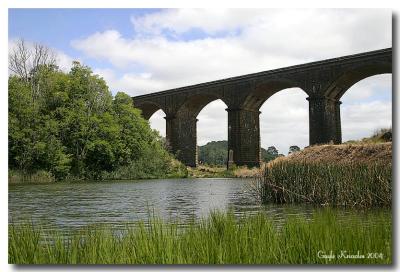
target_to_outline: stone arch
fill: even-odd
[[[202,110],[204,108],[210,103],[216,100],[220,100],[226,104],[228,108],[228,104],[225,100],[225,99],[219,96],[211,94],[196,94],[188,97],[178,109],[176,113],[176,117],[187,118],[196,118],[198,115]]]
[[[300,84],[292,80],[284,79],[275,79],[271,80],[257,84],[249,93],[242,104],[241,108],[252,110],[259,110],[266,100],[276,93],[286,89],[293,88],[298,88],[302,89],[306,93],[308,93],[301,88]]]
[[[227,104],[223,99],[216,95],[210,94],[195,94],[186,98],[176,112],[176,114],[169,119],[167,119],[167,134],[172,135],[169,137],[171,146],[178,159],[187,165],[195,167],[198,163],[197,146],[197,117],[201,110],[208,104],[213,101],[220,99],[226,104]]]
[[[384,74],[392,73],[392,66],[391,62],[380,61],[380,62],[365,64],[354,66],[350,69],[345,70],[339,77],[330,84],[325,93],[325,97],[338,101],[349,88],[358,82],[366,78],[377,75]]]
[[[166,115],[166,113],[165,109],[158,104],[154,102],[150,101],[146,101],[144,102],[134,106],[138,108],[142,111],[142,116],[147,120],[149,120],[153,114],[159,110],[162,110]]]

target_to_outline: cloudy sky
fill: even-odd
[[[45,44],[57,52],[60,67],[67,72],[73,60],[78,60],[89,66],[106,80],[112,92],[123,91],[133,96],[219,79],[356,53],[390,47],[392,43],[392,15],[390,10],[345,9],[303,10],[275,9],[233,9],[229,10],[177,9],[9,9],[9,47],[13,46],[16,39],[23,38],[27,41]],[[380,75],[365,79],[354,85],[341,99],[342,127],[343,140],[358,139],[369,135],[379,128],[391,126],[391,75]],[[263,147],[276,146],[280,152],[286,154],[290,145],[308,146],[308,104],[305,93],[300,89],[286,89],[274,95],[264,103],[260,110],[261,142]],[[202,145],[211,140],[227,140],[227,115],[224,103],[218,99],[206,106],[198,115],[198,144]],[[151,125],[165,135],[164,115],[160,110],[150,119]]]

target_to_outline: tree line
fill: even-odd
[[[8,120],[9,162],[9,169],[29,175],[41,170],[47,171],[57,179],[73,178],[82,179],[127,178],[149,178],[185,175],[186,168],[172,157],[167,151],[163,139],[149,125],[148,121],[142,118],[138,109],[134,108],[131,97],[120,91],[113,97],[105,81],[93,73],[90,68],[75,61],[69,72],[63,72],[58,67],[53,53],[47,47],[40,45],[29,46],[21,39],[9,56],[9,69],[10,73],[8,83],[9,116]]]
[[[212,141],[203,146],[199,146],[199,157],[198,159],[201,164],[214,165],[219,166],[226,165],[227,161],[228,153],[228,144],[226,140],[222,141]],[[261,160],[264,162],[268,162],[280,156],[285,156],[279,152],[275,146],[271,146],[266,149],[261,148]],[[290,154],[301,150],[299,147],[295,145],[290,146],[288,154]]]

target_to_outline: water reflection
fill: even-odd
[[[251,180],[247,179],[171,179],[167,180],[152,180],[109,182],[97,183],[93,182],[75,183],[63,183],[39,185],[15,185],[9,186],[9,217],[12,222],[17,223],[28,219],[45,223],[45,227],[67,230],[92,224],[103,223],[110,223],[117,227],[140,220],[148,221],[150,214],[154,213],[166,220],[173,220],[178,219],[183,224],[195,218],[206,217],[211,210],[232,210],[238,217],[262,211],[266,213],[271,219],[279,225],[290,215],[303,215],[308,219],[314,210],[313,206],[301,205],[261,205],[250,190]]]

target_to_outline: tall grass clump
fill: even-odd
[[[263,203],[310,203],[320,205],[326,205],[352,207],[370,207],[379,206],[390,207],[392,199],[392,168],[391,163],[378,162],[372,163],[359,163],[355,162],[349,163],[301,162],[297,161],[283,160],[272,164],[265,168],[262,176],[257,180],[257,192]]]
[[[9,170],[8,175],[8,180],[9,184],[31,183],[51,183],[56,181],[55,177],[50,172],[42,170],[40,170],[34,173],[28,173],[23,171],[15,170]]]
[[[191,222],[183,228],[176,223],[166,222],[156,218],[146,225],[142,222],[136,225],[128,225],[122,230],[113,230],[111,226],[94,226],[71,232],[66,235],[56,231],[46,231],[31,224],[9,225],[9,263],[18,264],[315,264],[319,263],[326,264],[390,264],[392,259],[391,254],[391,223],[390,214],[381,211],[373,216],[368,215],[361,218],[351,217],[341,220],[335,212],[327,211],[316,212],[310,220],[300,217],[290,217],[279,230],[263,213],[236,219],[232,213],[212,213],[208,218]],[[328,254],[332,251],[337,257],[331,259],[321,258],[321,252]],[[344,255],[364,254],[364,258],[344,258],[342,251],[346,251]],[[371,257],[369,253],[376,254]]]

